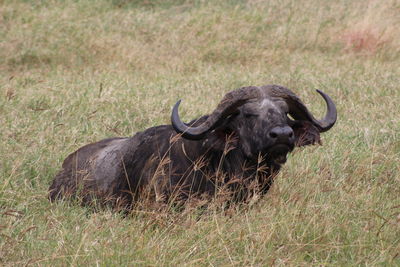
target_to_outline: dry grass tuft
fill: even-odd
[[[354,29],[355,27],[352,29],[347,31],[343,34],[342,39],[346,51],[354,52],[359,53],[374,54],[382,47],[390,41],[382,36],[385,36],[377,30],[369,29]]]
[[[383,49],[390,50],[391,53],[400,51],[400,44],[398,40],[400,39],[400,28],[397,26],[400,21],[400,7],[397,1],[370,1],[363,7],[359,7],[359,9],[354,11],[354,17],[348,23],[348,25],[344,31],[340,36],[341,41],[343,42],[345,51],[350,52],[354,52],[360,54],[372,55],[377,53]]]

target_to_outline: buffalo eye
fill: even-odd
[[[247,118],[252,118],[257,117],[260,115],[253,113],[244,113],[244,117]]]

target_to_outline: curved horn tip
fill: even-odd
[[[326,95],[324,92],[318,89],[315,90],[321,95]]]
[[[333,102],[333,101],[330,97],[329,95],[318,89],[315,90],[319,93],[319,94],[325,98],[327,98]]]
[[[331,128],[332,128],[335,123],[336,123],[337,117],[337,111],[336,106],[330,96],[318,89],[315,90],[325,99],[328,109],[327,113],[325,117],[322,121],[320,121],[322,125],[321,124],[322,128],[321,131],[323,132],[327,131]]]
[[[182,137],[192,140],[199,140],[203,138],[205,133],[199,132],[201,133],[191,133],[190,128],[185,123],[181,121],[178,110],[181,100],[178,100],[174,106],[171,115],[171,123],[174,129],[177,133],[182,134]]]
[[[180,99],[175,103],[173,108],[178,107],[179,107],[180,104],[182,100]]]
[[[183,121],[182,123],[179,117],[179,111],[178,113],[180,102],[181,104],[181,99],[180,99],[174,104],[171,115],[171,120],[172,124],[177,131],[179,132],[179,130],[177,130],[183,126]]]
[[[177,118],[179,119],[178,111],[180,103],[181,103],[181,99],[179,99],[174,105],[172,110],[171,117],[172,121],[175,121],[173,120]]]

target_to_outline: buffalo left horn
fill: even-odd
[[[179,116],[178,110],[181,100],[177,101],[172,110],[171,119],[172,125],[176,132],[181,133],[183,137],[189,139],[194,140],[198,140],[203,139],[206,133],[214,129],[220,125],[226,117],[236,112],[238,107],[244,104],[251,99],[257,98],[260,96],[260,92],[259,87],[251,86],[249,87],[244,87],[230,92],[226,94],[215,110],[209,115],[205,122],[198,126],[193,127],[189,126],[182,122]]]

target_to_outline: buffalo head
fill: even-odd
[[[217,139],[227,135],[236,137],[237,146],[248,159],[257,159],[260,155],[268,161],[279,165],[285,163],[287,154],[292,151],[294,147],[312,144],[320,142],[319,133],[329,130],[336,123],[337,113],[335,105],[329,96],[321,91],[316,90],[325,100],[327,107],[326,116],[321,120],[317,120],[297,96],[290,90],[284,87],[276,85],[267,85],[259,87],[244,87],[226,94],[215,110],[208,116],[204,123],[196,126],[191,126],[182,122],[178,115],[179,100],[174,106],[171,117],[172,124],[175,130],[185,138],[190,140]]]

